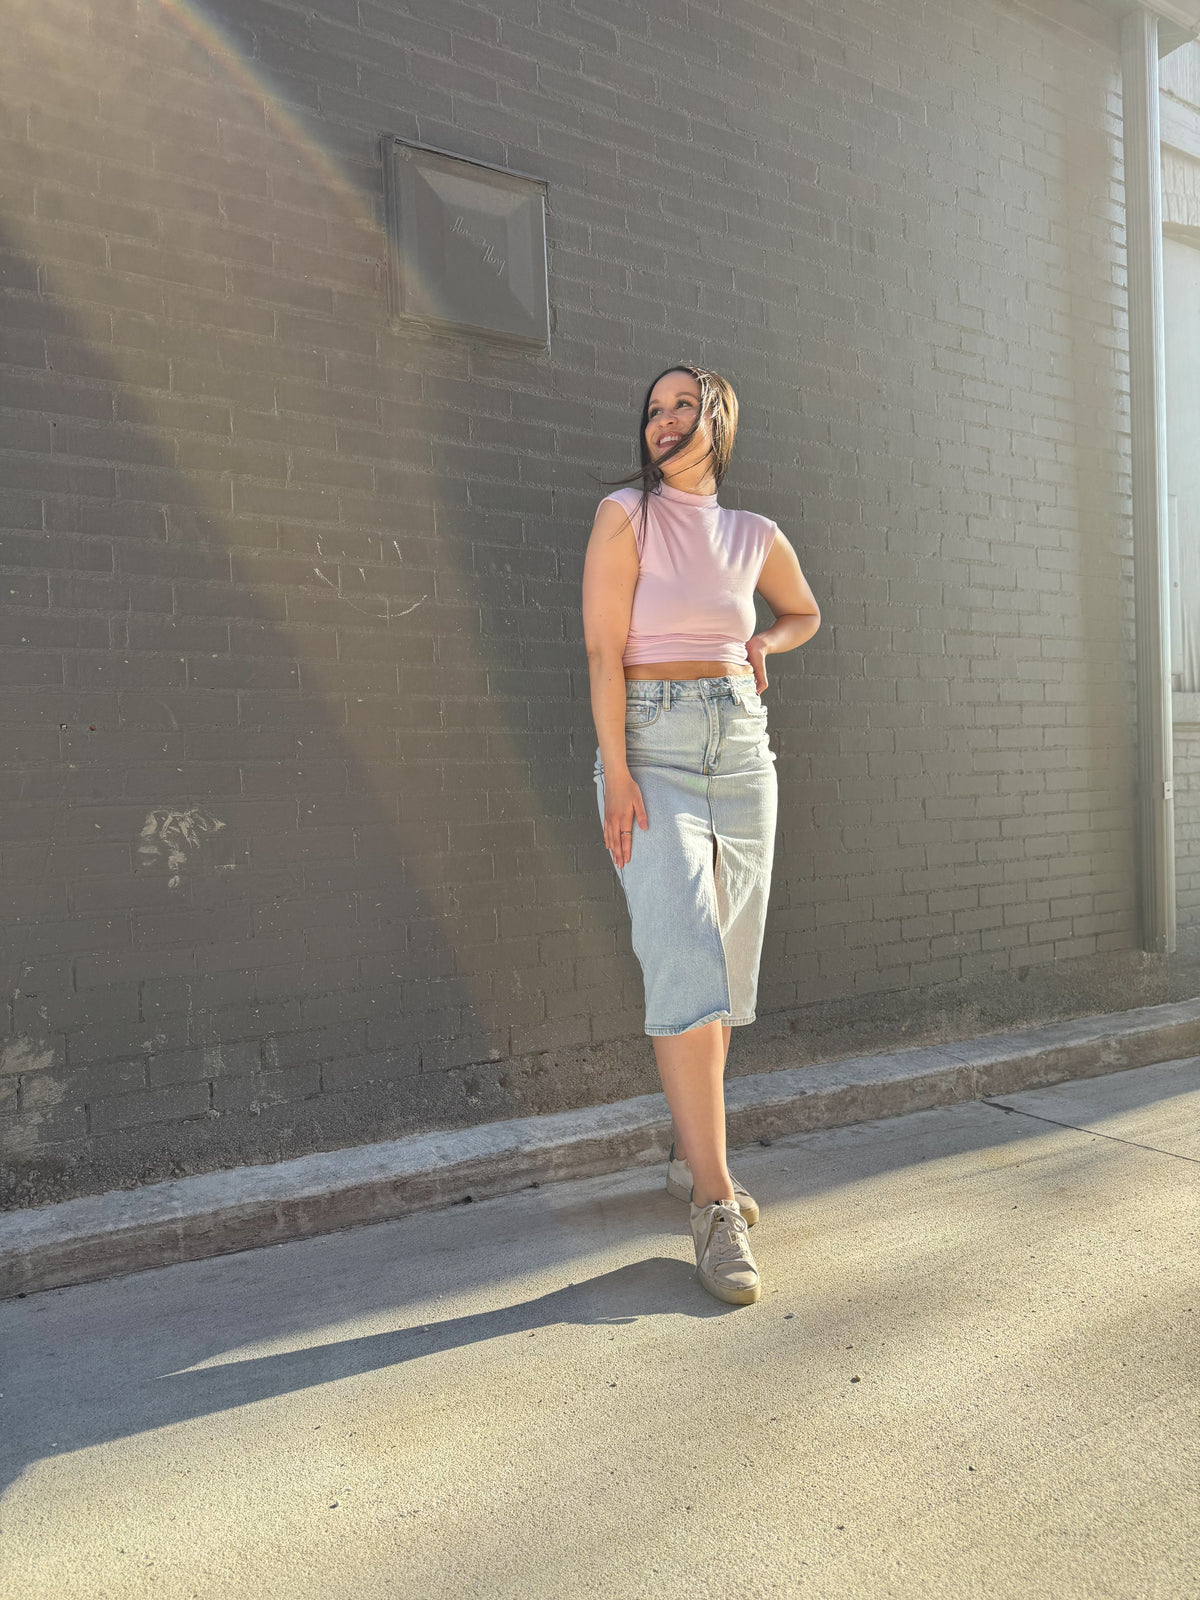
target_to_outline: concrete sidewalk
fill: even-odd
[[[264,1166],[244,1167],[0,1215],[0,1298],[411,1215],[416,1209],[490,1197],[555,1180],[617,1171],[662,1160],[672,1133],[664,1097],[652,1093],[618,1103],[325,1152]],[[950,1042],[732,1077],[727,1088],[729,1144],[848,1124],[1194,1055],[1200,1048],[1200,999],[1195,998]]]
[[[735,1169],[764,1206],[753,1238],[766,1289],[756,1307],[723,1308],[693,1281],[684,1207],[665,1196],[661,1167],[576,1181],[319,1238],[11,1300],[0,1307],[3,1392],[0,1590],[24,1600],[338,1600],[758,1597],[853,1600],[1191,1600],[1200,1589],[1200,1390],[1197,1379],[1200,1061],[1189,1059],[1004,1097],[798,1136],[738,1152]]]

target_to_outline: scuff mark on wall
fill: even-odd
[[[313,567],[314,574],[330,587],[334,589],[338,596],[354,609],[362,614],[372,617],[378,620],[387,620],[387,612],[379,613],[368,611],[356,604],[340,591],[340,587],[336,584],[318,568]]]
[[[385,610],[380,613],[368,610],[357,604],[344,593],[338,585],[318,568],[314,566],[313,571],[316,576],[334,590],[336,594],[355,610],[376,620],[390,621],[394,617],[407,616],[430,597],[426,594],[420,597],[417,601],[401,610],[393,610],[389,599],[385,596]],[[365,577],[363,569],[359,568],[360,573]]]
[[[66,1098],[67,1086],[50,1074],[45,1072],[29,1077],[23,1075],[21,1080],[22,1094],[22,1109],[26,1111],[47,1109],[61,1103]]]
[[[188,860],[188,851],[200,849],[203,834],[217,831],[225,827],[225,823],[196,808],[181,811],[167,808],[156,808],[149,813],[143,826],[138,852],[144,863],[149,866],[165,852],[170,874],[168,888],[179,888],[181,870]]]
[[[52,1069],[63,1066],[61,1057],[50,1043],[25,1036],[15,1036],[0,1043],[0,1106],[6,1111],[16,1111],[19,1095],[20,1115],[5,1120],[0,1127],[0,1151],[5,1155],[22,1154],[36,1149],[41,1139],[41,1127],[55,1106],[66,1097],[66,1085],[53,1075]]]
[[[5,1041],[0,1047],[0,1075],[21,1074],[47,1070],[54,1066],[56,1057],[53,1047],[45,1044],[40,1045],[25,1037],[18,1036]]]

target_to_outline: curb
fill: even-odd
[[[118,1191],[0,1216],[0,1299],[238,1251],[404,1216],[411,1211],[508,1193],[538,1183],[597,1175],[665,1159],[671,1127],[663,1095],[652,1094],[612,1104],[367,1145]],[[1200,998],[971,1039],[729,1079],[726,1094],[729,1147],[761,1139],[837,1127],[1200,1054]]]

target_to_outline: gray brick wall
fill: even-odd
[[[1193,930],[1200,927],[1200,727],[1191,725],[1176,728],[1174,742],[1175,837],[1177,894],[1177,915],[1180,928]]]
[[[1168,490],[1185,514],[1176,520],[1173,581],[1179,603],[1173,616],[1172,658],[1174,670],[1174,752],[1175,837],[1178,921],[1180,929],[1194,935],[1200,931],[1200,711],[1191,677],[1184,669],[1187,658],[1185,643],[1195,603],[1192,554],[1188,548],[1190,530],[1181,497],[1186,497],[1186,469],[1177,475],[1175,449],[1194,451],[1195,444],[1186,427],[1177,426],[1171,408],[1179,394],[1170,370],[1186,362],[1191,338],[1174,321],[1179,309],[1174,302],[1169,256],[1165,263],[1164,306],[1168,360]],[[1163,195],[1164,231],[1200,250],[1200,44],[1193,43],[1177,50],[1162,60],[1160,101],[1163,131]],[[1172,247],[1164,242],[1164,254]]]
[[[1078,6],[1036,14],[985,0],[925,5],[435,0],[219,0],[201,13],[134,0],[53,0],[23,13],[0,62],[0,572],[7,592],[0,657],[6,764],[0,838],[5,916],[0,1136],[10,1203],[638,1091],[654,1084],[620,891],[598,838],[578,585],[599,477],[627,471],[640,386],[669,359],[703,359],[736,382],[743,428],[725,500],[768,512],[793,539],[826,617],[812,645],[769,664],[782,813],[761,1009],[798,1026],[814,1004],[854,1013],[869,997],[1133,948],[1133,690],[1119,76],[1111,28],[1080,35]],[[380,135],[411,138],[546,178],[554,340],[548,359],[388,325]]]

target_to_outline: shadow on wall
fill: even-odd
[[[254,31],[217,28],[191,6],[160,1],[124,26],[73,4],[26,9],[7,70],[29,107],[29,177],[6,212],[8,357],[4,394],[10,521],[4,557],[21,650],[7,680],[8,718],[19,721],[5,827],[14,921],[3,954],[21,1069],[4,1157],[17,1203],[123,1182],[481,1118],[481,1104],[525,1108],[485,1064],[535,1042],[547,1005],[534,968],[543,941],[548,983],[564,981],[581,932],[615,944],[612,883],[574,900],[574,922],[543,906],[544,932],[505,927],[537,878],[562,888],[578,871],[565,762],[546,763],[538,697],[561,696],[563,754],[574,761],[570,671],[533,672],[520,616],[552,616],[562,661],[583,650],[568,635],[553,546],[528,544],[519,512],[496,531],[491,508],[475,503],[471,439],[461,437],[464,388],[511,416],[510,387],[477,380],[465,344],[393,331],[385,314],[378,131],[328,122],[272,94]],[[89,1169],[91,1148],[123,1151]]]

